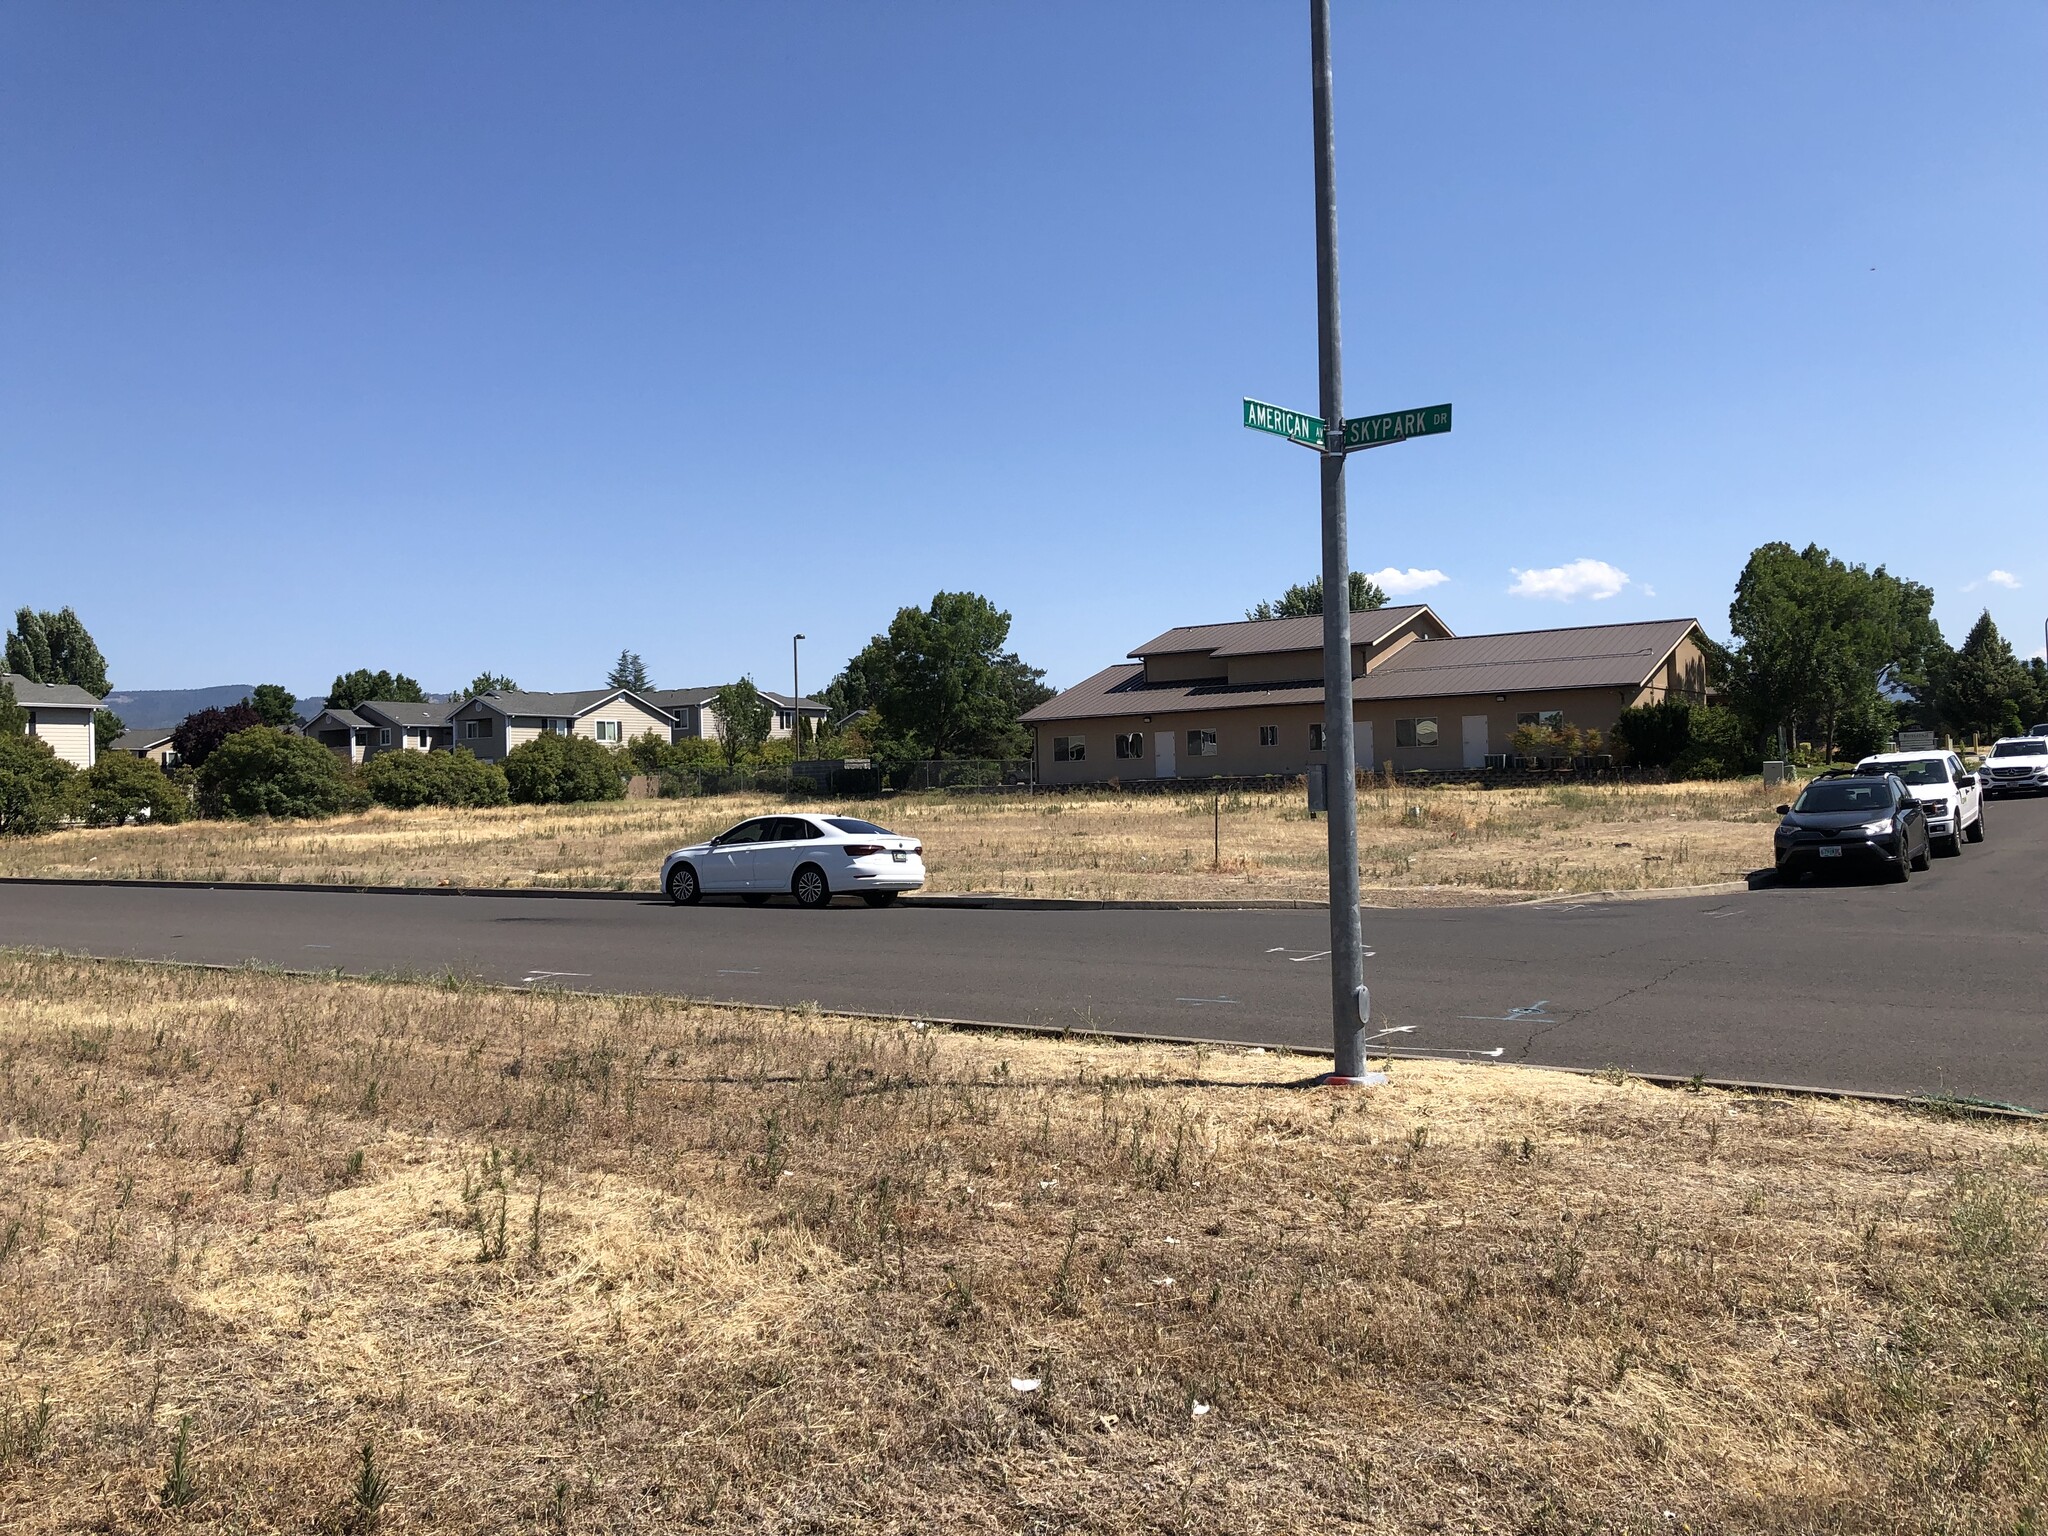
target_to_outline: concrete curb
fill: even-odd
[[[100,877],[0,876],[0,885],[113,887],[316,894],[358,894],[509,899],[583,900],[664,903],[668,900],[659,890],[607,890],[541,887],[514,888],[221,881]],[[900,899],[904,907],[979,910],[1092,911],[1167,911],[1328,910],[1326,900],[1267,898],[1112,899],[1028,897],[993,894],[932,894],[907,894]],[[1567,893],[1467,904],[1495,908],[1536,906],[1565,902],[1634,901],[1733,893],[1749,889],[1745,880],[1699,886]],[[1440,910],[1365,902],[1362,911]]]
[[[1669,1090],[1708,1088],[1731,1092],[1851,1101],[2031,1122],[2048,1121],[2048,1112],[1995,1101],[1725,1078],[1638,1072],[1615,1068],[1587,1068],[1532,1062],[1450,1060],[1426,1050],[1395,1049],[1370,1052],[1381,1059],[1434,1062],[1479,1070],[1494,1069],[1558,1073],[1585,1078],[1619,1076]],[[850,1021],[946,1028],[974,1033],[1012,1034],[1054,1040],[1228,1049],[1322,1061],[1333,1054],[1322,1049],[1216,1037],[1167,1036],[1145,1033],[839,1009],[813,1008],[815,1016]],[[25,952],[94,963],[227,972],[245,970],[309,980],[424,984],[431,979],[237,964],[103,956],[53,949],[29,949]],[[685,1004],[770,1013],[794,1013],[799,1007],[680,994],[612,994],[592,990],[587,996],[660,995]],[[477,985],[515,993],[557,992],[570,989],[479,981]],[[1298,1084],[1275,1083],[1269,1087],[1320,1086],[1318,1073]]]

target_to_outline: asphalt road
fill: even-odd
[[[2048,800],[1992,805],[1987,841],[1901,885],[1809,884],[1716,897],[1444,910],[1367,910],[1364,920],[1377,1027],[1404,1026],[1398,1045],[1448,1053],[1501,1050],[1503,1060],[1888,1092],[1945,1092],[2048,1108],[2047,988]],[[371,972],[454,970],[492,980],[921,1016],[1314,1046],[1327,1045],[1327,920],[1321,911],[1042,911],[835,907],[828,911],[618,902],[50,885],[0,885],[0,942],[106,955]]]

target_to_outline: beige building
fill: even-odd
[[[615,748],[649,733],[671,740],[676,724],[671,713],[628,689],[602,689],[567,693],[492,693],[471,699],[448,714],[452,745],[471,749],[479,759],[501,760],[514,748],[545,733],[582,736]]]
[[[181,759],[174,746],[174,733],[170,728],[130,729],[109,743],[109,752],[122,752],[153,761],[161,768],[167,771],[178,766]]]
[[[642,696],[673,716],[672,741],[679,742],[688,739],[716,739],[719,730],[715,703],[718,687],[651,690]],[[793,734],[799,714],[805,720],[807,736],[814,737],[827,712],[825,706],[810,698],[799,699],[761,689],[761,697],[772,710],[769,740],[786,739]]]
[[[36,683],[18,674],[0,672],[0,683],[11,687],[17,704],[27,712],[26,733],[46,742],[58,757],[81,769],[91,768],[97,760],[97,741],[93,717],[101,702],[86,690],[67,684]]]
[[[1359,768],[1440,771],[1484,767],[1488,757],[1509,753],[1514,731],[1524,725],[1565,725],[1608,732],[1622,709],[1671,697],[1706,698],[1704,638],[1695,620],[1681,619],[1457,637],[1427,605],[1404,605],[1352,615],[1352,696]],[[1033,729],[1039,782],[1058,785],[1109,780],[1300,774],[1324,760],[1321,618],[1309,617],[1177,627],[1133,650],[1132,662],[1109,667],[1023,716]]]

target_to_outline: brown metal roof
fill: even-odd
[[[1540,690],[1634,686],[1643,684],[1697,623],[1690,618],[1541,630],[1418,641],[1395,652],[1361,679],[1356,695],[1363,699],[1520,692]]]
[[[1360,701],[1643,685],[1697,623],[1691,619],[1671,620],[1414,641],[1353,682],[1353,697]],[[1249,685],[1210,683],[1145,684],[1142,664],[1123,663],[1105,669],[1022,716],[1026,725],[1115,716],[1320,704],[1323,693],[1320,683]],[[1312,619],[1268,623],[1320,622]]]
[[[1318,650],[1322,643],[1322,619],[1320,614],[1280,619],[1243,621],[1176,627],[1127,653],[1134,657],[1156,654],[1207,652],[1220,657]],[[1352,616],[1353,642],[1377,643],[1417,616],[1426,613],[1435,618],[1426,605],[1404,605],[1354,612]]]

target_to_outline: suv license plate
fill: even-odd
[[[892,861],[899,863],[907,862],[907,853],[903,851],[892,851]]]
[[[1840,858],[1843,850],[1838,846],[1824,846],[1818,849],[1818,856],[1822,858]]]

